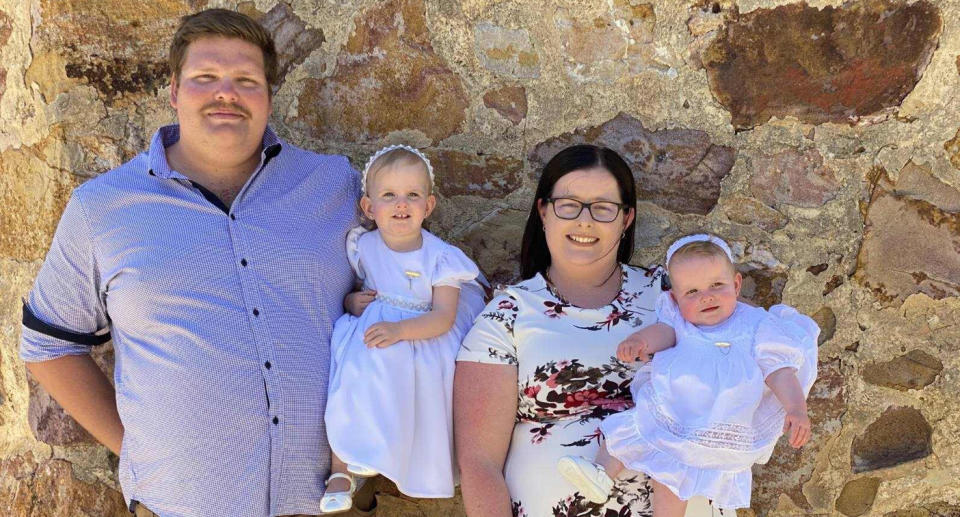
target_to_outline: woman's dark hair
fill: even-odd
[[[632,172],[626,162],[614,151],[608,148],[585,144],[568,147],[559,152],[545,165],[541,174],[522,240],[520,264],[522,280],[529,279],[537,273],[544,273],[551,263],[551,259],[538,208],[538,202],[550,198],[556,183],[565,175],[573,171],[601,167],[610,172],[617,182],[622,203],[626,205],[636,213],[636,188]],[[621,239],[617,254],[617,262],[628,263],[633,252],[636,216]]]

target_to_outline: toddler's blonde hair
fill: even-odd
[[[431,180],[427,163],[418,155],[404,148],[398,148],[389,151],[379,156],[368,166],[366,174],[366,183],[364,186],[364,191],[369,192],[371,183],[375,180],[377,173],[382,170],[397,165],[407,165],[420,164],[423,168],[428,181],[428,193],[432,193],[433,185]]]

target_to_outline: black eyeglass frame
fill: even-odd
[[[611,201],[601,200],[587,203],[573,198],[561,197],[552,198],[545,198],[545,201],[553,205],[553,213],[559,218],[565,220],[576,220],[581,215],[584,208],[586,208],[591,217],[595,222],[604,223],[615,222],[622,212],[631,208],[630,206],[624,203],[618,203]],[[603,203],[612,204],[618,208],[612,219],[608,221],[598,219],[592,211],[593,205]],[[556,201],[560,200],[577,202],[581,207],[573,217],[565,217],[560,215],[557,211]]]

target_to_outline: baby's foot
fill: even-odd
[[[606,474],[605,469],[601,466],[578,456],[565,456],[558,460],[557,467],[561,475],[581,492],[590,501],[601,505],[607,501],[612,491],[614,483],[612,479]]]

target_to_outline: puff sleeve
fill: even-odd
[[[681,332],[683,332],[685,322],[676,303],[673,299],[669,291],[663,291],[658,296],[655,306],[656,310],[657,322],[665,324],[673,328],[677,335],[679,341]]]
[[[479,273],[479,270],[475,263],[466,256],[459,248],[450,245],[446,245],[441,253],[437,255],[435,265],[432,276],[432,286],[449,286],[459,288],[462,284],[476,279]]]
[[[475,362],[495,364],[518,365],[516,342],[514,336],[514,328],[519,310],[518,299],[506,292],[497,295],[487,304],[462,342],[457,361]]]
[[[816,377],[817,361],[817,339],[820,329],[812,319],[785,305],[774,305],[757,327],[754,343],[754,354],[764,377],[779,369],[787,367],[796,369],[802,387],[808,392]]]
[[[359,238],[370,231],[361,226],[353,227],[348,233],[346,241],[346,251],[348,260],[358,279],[362,281],[365,277],[361,261],[360,252]]]

